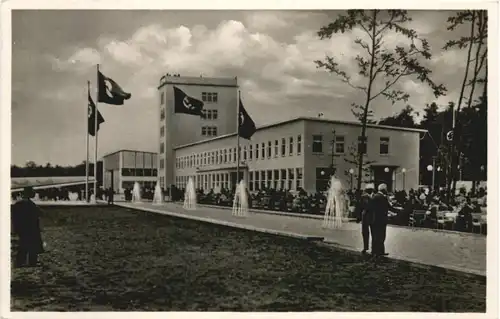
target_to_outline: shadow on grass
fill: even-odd
[[[46,209],[42,221],[48,250],[41,258],[44,266],[36,270],[14,269],[12,275],[12,311],[42,310],[46,311],[111,310],[144,311],[426,311],[449,312],[485,312],[486,285],[485,278],[446,274],[430,269],[417,269],[405,263],[388,261],[375,263],[362,256],[301,240],[275,236],[119,208],[62,207]]]

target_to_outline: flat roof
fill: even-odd
[[[124,152],[131,152],[142,153],[155,154],[159,154],[156,152],[145,151],[135,150],[125,149],[121,149],[110,153],[108,153],[102,156],[102,158],[107,157],[111,155],[113,155],[117,153]]]
[[[206,86],[227,87],[231,87],[238,88],[237,77],[207,77],[201,76],[197,77],[193,76],[183,76],[165,75],[160,78],[160,83],[157,89],[160,89],[164,86],[168,84],[176,85],[193,86]]]
[[[311,117],[298,117],[292,119],[274,123],[264,125],[257,127],[257,131],[260,130],[284,125],[300,121],[306,121],[327,123],[334,124],[339,124],[355,126],[362,127],[361,123],[357,122],[326,119]],[[399,127],[385,125],[371,124],[367,124],[367,128],[372,128],[402,131],[417,133],[426,133],[427,130],[422,129]],[[216,140],[222,139],[233,136],[236,136],[236,133],[231,133],[212,138],[203,140],[174,147],[174,149],[179,149],[196,145],[210,142]]]

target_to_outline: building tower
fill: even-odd
[[[158,157],[159,161],[158,170],[160,185],[165,188],[175,183],[175,148],[180,146],[236,132],[237,93],[238,87],[237,78],[183,77],[185,76],[167,74],[161,77],[158,89],[159,99],[159,106],[158,110],[159,122],[158,131],[159,129]],[[185,114],[174,114],[174,85],[190,96],[204,102],[204,113],[202,117]]]

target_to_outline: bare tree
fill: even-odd
[[[357,174],[353,174],[353,177],[356,177],[356,180],[362,179],[361,180],[366,183],[369,182],[374,182],[369,178],[371,178],[370,165],[376,162],[374,161],[364,161],[361,163],[362,167],[362,174],[360,179],[359,171]],[[359,160],[357,148],[356,144],[352,144],[352,145],[348,147],[348,156],[344,157],[344,161],[349,164],[353,165],[355,167],[359,167]],[[348,169],[344,171],[345,176],[352,177]],[[351,189],[354,185],[350,185]],[[360,187],[357,188],[360,189]]]
[[[469,36],[453,40],[448,41],[444,47],[445,51],[456,48],[463,49],[467,48],[467,56],[464,75],[455,113],[453,124],[453,135],[450,154],[451,158],[451,175],[447,183],[448,193],[448,200],[456,188],[457,175],[459,155],[462,153],[463,143],[462,129],[465,123],[461,123],[459,116],[465,93],[466,87],[470,86],[469,96],[467,100],[467,107],[470,108],[472,104],[476,86],[477,83],[483,83],[484,87],[483,93],[483,97],[486,97],[487,73],[487,26],[488,20],[486,11],[467,10],[457,12],[455,15],[448,18],[449,25],[447,29],[452,31],[461,26],[468,25],[470,29]],[[484,78],[480,78],[480,74],[484,71]],[[473,74],[469,75],[470,71]]]
[[[339,77],[342,81],[362,94],[365,101],[363,105],[352,103],[352,111],[355,117],[361,122],[362,126],[360,141],[361,147],[358,147],[358,172],[357,189],[361,187],[363,171],[363,156],[366,151],[366,128],[370,117],[374,114],[370,104],[377,98],[382,96],[393,103],[400,101],[407,101],[409,97],[408,93],[400,89],[396,88],[396,84],[406,77],[414,77],[423,83],[429,85],[436,97],[443,95],[446,90],[444,86],[434,83],[430,78],[431,70],[420,63],[419,59],[431,59],[430,47],[427,40],[420,38],[415,30],[409,28],[405,25],[411,20],[406,10],[348,10],[346,14],[341,14],[330,24],[321,28],[318,34],[321,39],[329,39],[335,34],[348,31],[359,30],[363,33],[367,40],[359,38],[353,40],[362,50],[364,54],[358,54],[355,58],[358,68],[357,74],[364,78],[364,83],[360,85],[353,81],[353,75],[343,71],[335,58],[327,55],[323,61],[319,60],[315,61],[318,68],[323,68]],[[409,45],[391,48],[384,43],[389,41],[389,36],[395,33],[401,35],[408,39]]]

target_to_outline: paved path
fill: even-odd
[[[440,232],[424,229],[413,229],[389,226],[387,230],[386,250],[392,258],[441,267],[475,274],[486,275],[486,236],[464,233]],[[321,229],[321,220],[279,215],[250,213],[246,218],[232,216],[230,210],[211,207],[199,207],[195,210],[184,210],[181,204],[173,203],[167,203],[160,205],[154,205],[150,203],[133,204],[129,203],[115,203],[123,207],[153,211],[159,213],[170,214],[181,217],[192,218],[230,226],[274,233],[293,234],[297,237],[324,237],[325,242],[332,243],[347,249],[360,251],[362,247],[362,238],[359,224],[353,223],[347,223],[339,230]]]

